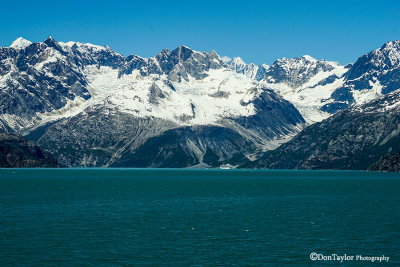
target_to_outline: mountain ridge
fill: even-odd
[[[259,158],[282,145],[322,121],[324,126],[338,114],[357,111],[357,109],[400,88],[400,46],[398,41],[387,42],[381,47],[361,57],[353,64],[343,66],[335,62],[315,59],[307,55],[290,59],[284,58],[278,59],[271,65],[246,64],[241,58],[226,59],[219,56],[215,51],[201,52],[182,45],[173,50],[163,49],[153,57],[143,58],[135,55],[123,56],[109,47],[77,42],[59,42],[50,37],[40,43],[33,43],[21,38],[12,43],[12,47],[0,48],[0,131],[21,134],[37,142],[41,147],[55,155],[61,164],[68,166],[120,166],[124,165],[168,167],[168,163],[179,167],[204,166],[216,167],[231,162],[238,163]],[[159,151],[153,155],[150,151]]]
[[[50,37],[41,43],[34,43],[25,47],[2,49],[4,73],[0,82],[3,81],[3,111],[0,115],[3,131],[11,131],[24,134],[30,137],[34,136],[40,146],[56,155],[61,163],[68,166],[106,166],[115,164],[125,154],[131,154],[149,139],[157,136],[168,130],[194,126],[206,129],[210,127],[226,133],[227,138],[242,139],[251,149],[236,147],[235,152],[228,155],[240,154],[244,157],[275,147],[302,129],[305,122],[299,112],[287,101],[249,77],[235,72],[229,68],[214,50],[209,53],[195,51],[186,46],[181,46],[171,51],[164,49],[153,58],[142,58],[134,55],[125,57],[115,52],[109,48],[75,42],[61,43]],[[227,160],[226,155],[214,145],[213,151],[201,144],[208,138],[202,135],[196,143],[182,143],[181,149],[197,156],[193,162],[200,163],[205,154],[219,155],[217,162]],[[12,102],[17,96],[20,101]],[[128,125],[134,133],[129,133]],[[223,143],[229,147],[233,143]],[[106,134],[106,130],[114,135]],[[10,109],[10,103],[15,106]],[[13,53],[10,57],[7,52]]]

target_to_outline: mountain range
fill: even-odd
[[[36,44],[19,37],[10,47],[0,47],[0,132],[32,141],[46,154],[51,154],[60,165],[74,167],[218,167],[228,164],[235,167],[258,168],[353,169],[366,169],[380,160],[400,152],[397,140],[400,131],[398,127],[400,76],[400,41],[386,42],[382,47],[360,57],[355,63],[343,66],[336,62],[315,59],[308,55],[292,59],[282,58],[269,65],[246,64],[241,58],[226,59],[214,51],[204,52],[196,51],[186,46],[181,46],[173,50],[164,49],[154,57],[124,56],[107,47],[77,42],[58,42],[51,37]]]

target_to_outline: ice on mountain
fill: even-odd
[[[32,44],[32,42],[21,37],[17,38],[10,46],[12,48],[19,49],[23,49],[28,46]]]

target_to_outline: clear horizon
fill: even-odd
[[[284,57],[289,58],[309,55],[315,58],[338,62],[344,65],[353,62],[362,55],[380,47],[386,42],[400,39],[400,4],[396,1],[381,1],[377,6],[375,1],[335,1],[334,4],[316,1],[273,1],[249,1],[245,4],[237,1],[202,1],[195,4],[182,1],[149,1],[145,3],[136,1],[114,1],[112,5],[101,1],[89,1],[82,3],[74,0],[61,4],[44,1],[40,4],[20,0],[17,11],[14,4],[7,2],[3,4],[3,15],[0,20],[5,27],[0,28],[1,41],[0,46],[7,47],[18,37],[22,37],[33,42],[40,42],[51,36],[58,41],[66,42],[73,41],[109,46],[115,51],[126,56],[134,54],[144,57],[152,57],[166,47],[171,50],[181,45],[185,45],[195,50],[208,52],[214,49],[220,56],[241,57],[246,63],[271,64],[277,59]]]

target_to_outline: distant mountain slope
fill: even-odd
[[[331,117],[321,122],[313,124],[305,129],[295,137],[275,150],[266,152],[261,158],[253,162],[248,162],[242,167],[290,169],[356,169],[361,170],[366,169],[383,156],[400,152],[400,91],[398,90],[378,99],[352,109],[342,111]]]
[[[0,133],[0,168],[15,168],[22,167],[26,168],[35,167],[58,167],[57,161],[48,154],[44,152],[36,146],[34,142],[28,141],[20,136],[9,134],[4,133]]]

